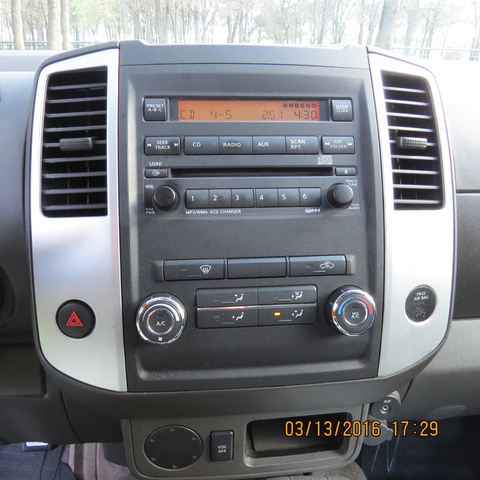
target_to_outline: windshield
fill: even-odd
[[[307,45],[360,44],[375,45],[408,55],[455,60],[478,60],[480,49],[480,0],[469,0],[463,4],[451,0],[212,0],[0,0],[0,49],[38,49],[67,50],[110,40],[142,39],[152,44],[179,43],[248,43]]]

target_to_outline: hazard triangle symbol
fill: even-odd
[[[66,325],[66,326],[75,327],[79,327],[84,326],[79,317],[78,316],[75,311],[71,314],[71,315]]]

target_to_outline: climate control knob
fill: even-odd
[[[153,204],[156,209],[163,212],[170,211],[176,208],[179,202],[179,195],[177,191],[173,188],[169,186],[160,186],[154,191],[152,199]]]
[[[328,190],[327,195],[327,200],[330,205],[334,208],[345,208],[351,204],[353,199],[353,189],[348,185],[341,183],[332,185]]]
[[[157,294],[147,298],[139,307],[136,318],[136,324],[138,332],[143,339],[149,342],[159,344],[165,344],[170,343],[178,339],[184,330],[186,322],[186,311],[180,300],[172,295],[166,294]]]
[[[336,290],[332,293],[327,301],[326,308],[326,316],[329,323],[334,329],[348,336],[357,336],[362,334],[368,330],[374,323],[376,316],[376,307],[373,298],[367,293],[355,286],[345,286]]]

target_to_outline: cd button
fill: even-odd
[[[218,137],[214,136],[208,136],[203,137],[185,137],[185,155],[210,155],[219,154],[219,144]]]
[[[335,175],[340,176],[354,176],[357,174],[357,170],[356,167],[336,167],[335,170]]]
[[[242,136],[236,137],[219,137],[219,150],[221,154],[252,154],[252,137]]]
[[[253,136],[253,154],[285,154],[286,152],[285,137],[281,136]]]

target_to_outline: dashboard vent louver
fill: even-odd
[[[96,68],[55,74],[50,77],[47,88],[44,120],[42,162],[42,212],[49,217],[107,216],[107,167],[106,148],[107,72],[106,68]]]
[[[384,72],[382,76],[386,105],[392,164],[395,209],[411,210],[438,209],[443,206],[442,178],[438,138],[431,97],[427,81],[421,77],[388,73]]]

